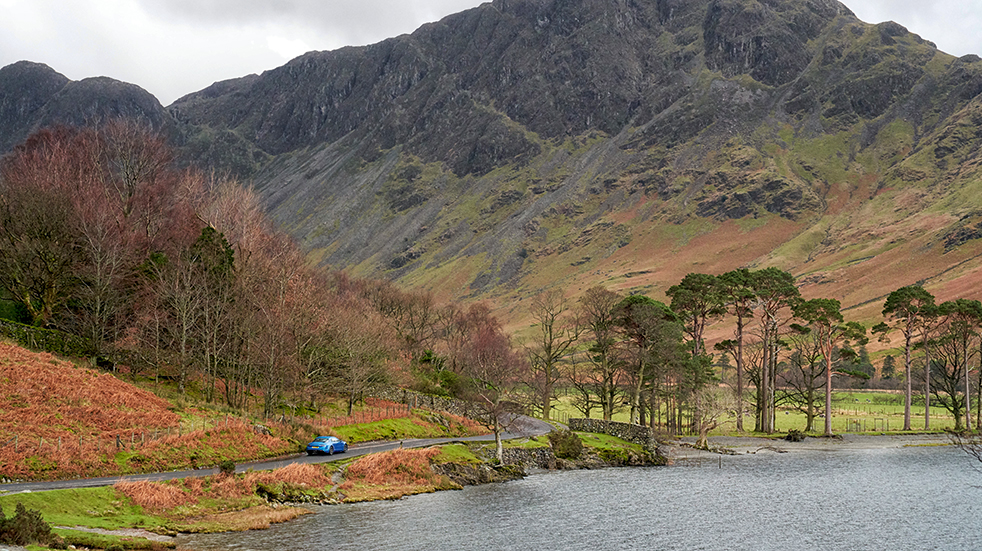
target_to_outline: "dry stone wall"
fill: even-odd
[[[411,407],[423,407],[456,415],[469,418],[475,418],[481,413],[472,403],[462,400],[439,396],[425,394],[411,390],[392,387],[394,388],[380,388],[371,393],[373,397],[407,405]]]
[[[574,431],[604,434],[617,437],[640,445],[649,452],[656,453],[659,445],[652,430],[648,427],[633,424],[593,419],[573,418],[568,421],[569,428]]]

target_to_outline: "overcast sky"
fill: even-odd
[[[333,50],[346,45],[364,45],[412,31],[424,23],[482,4],[482,0],[0,0],[0,67],[23,59],[44,63],[75,81],[92,76],[107,76],[139,85],[154,94],[164,105],[217,81],[272,69],[309,50]],[[894,20],[951,54],[982,53],[982,0],[846,0],[846,4],[865,22]]]

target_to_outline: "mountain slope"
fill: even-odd
[[[313,260],[367,275],[387,277],[453,297],[489,298],[508,306],[544,287],[561,286],[576,291],[597,284],[658,296],[690,271],[718,272],[741,266],[779,266],[798,275],[806,295],[836,297],[871,318],[886,292],[920,281],[942,296],[982,297],[973,284],[981,266],[982,216],[978,169],[982,114],[982,64],[976,56],[953,58],[895,23],[865,24],[835,0],[497,0],[372,46],[306,54],[275,70],[214,85],[180,99],[167,109],[178,130],[185,157],[250,180],[262,194],[273,217],[309,250]]]
[[[74,82],[44,64],[22,61],[0,69],[0,130],[0,151],[6,152],[21,142],[32,132],[43,127],[56,124],[78,125],[95,124],[108,118],[119,117],[135,119],[163,132],[173,141],[180,143],[181,136],[173,119],[154,96],[137,86],[104,77],[90,78]]]

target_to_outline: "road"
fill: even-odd
[[[374,453],[378,453],[401,448],[421,448],[455,442],[480,441],[494,441],[494,436],[489,434],[475,437],[457,438],[409,439],[399,441],[371,442],[349,446],[348,452],[329,456],[307,456],[303,454],[270,460],[240,463],[236,465],[236,473],[241,473],[251,470],[258,471],[278,469],[297,463],[314,464],[334,461]],[[216,468],[83,479],[53,481],[0,484],[0,495],[23,492],[34,492],[64,489],[72,489],[111,486],[119,482],[160,481],[184,478],[208,476],[218,474],[220,469]],[[502,434],[503,439],[521,438],[541,435],[553,430],[553,426],[541,420],[523,416],[519,416],[509,424],[510,431]]]

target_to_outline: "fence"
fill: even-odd
[[[865,419],[847,419],[846,428],[845,432],[884,432],[889,431],[889,418],[875,418],[871,420]],[[870,425],[869,421],[873,421]]]

